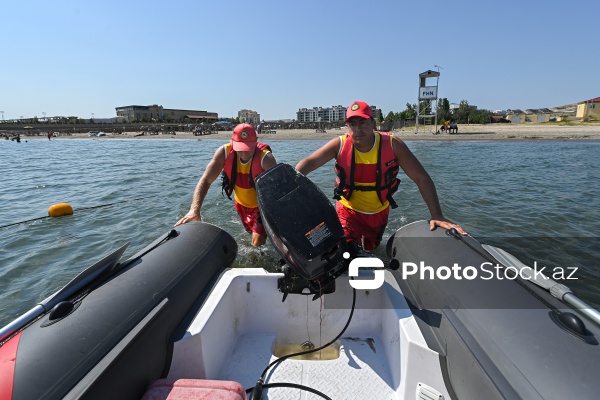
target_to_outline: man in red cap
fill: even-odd
[[[415,182],[431,214],[430,225],[432,231],[437,225],[445,229],[456,228],[459,233],[467,235],[460,226],[445,219],[442,213],[433,181],[418,160],[403,141],[385,132],[376,132],[373,111],[369,105],[362,101],[355,101],[347,109],[345,122],[350,132],[333,139],[297,164],[296,169],[305,175],[335,158],[336,186],[333,197],[337,199],[336,209],[348,242],[356,244],[367,250],[374,250],[380,243],[388,221],[390,207],[398,207],[392,197],[401,181],[396,177],[400,167]]]
[[[231,142],[218,148],[198,183],[195,189],[191,206],[187,214],[177,222],[175,226],[191,221],[202,221],[200,211],[205,197],[211,184],[215,181],[222,171],[224,175],[223,189],[229,198],[234,192],[234,204],[245,230],[252,234],[252,246],[259,246],[266,243],[266,232],[260,217],[254,184],[254,179],[262,172],[276,165],[276,161],[268,145],[258,142],[256,132],[253,126],[249,124],[240,124],[235,127]]]

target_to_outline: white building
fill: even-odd
[[[238,112],[238,117],[241,122],[245,122],[250,124],[254,126],[257,126],[260,122],[260,114],[259,114],[255,111],[244,109],[239,111]]]

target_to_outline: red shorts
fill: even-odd
[[[336,210],[348,243],[353,243],[369,251],[374,249],[379,245],[388,222],[389,212],[390,208],[388,207],[384,210],[378,213],[372,214],[364,214],[345,207],[340,202],[336,202]]]
[[[264,226],[263,226],[259,210],[258,208],[251,208],[245,207],[241,205],[236,201],[234,201],[236,211],[240,217],[241,221],[246,232],[250,233],[254,232],[258,234],[263,236],[267,236]]]

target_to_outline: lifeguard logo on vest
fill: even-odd
[[[351,107],[351,110],[354,111],[358,110],[360,107],[359,105],[355,103],[355,105],[354,103]]]

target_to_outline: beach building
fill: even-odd
[[[600,97],[596,98],[577,103],[576,117],[589,120],[600,120]]]
[[[531,109],[524,110],[516,109],[508,109],[506,119],[514,123],[522,123],[541,122],[545,122],[550,121],[546,117],[541,110]]]
[[[506,119],[513,123],[531,123],[554,122],[560,122],[571,118],[575,116],[574,109],[564,106],[562,107],[553,108],[529,109],[524,110],[516,109],[511,109],[507,110]]]
[[[333,122],[344,121],[346,117],[346,106],[339,105],[325,108],[326,107],[301,108],[297,113],[297,122]],[[375,115],[377,110],[376,106],[371,105],[370,107]]]
[[[116,107],[115,109],[118,117],[124,117],[127,122],[154,121],[161,121],[165,120],[178,121],[192,121],[200,123],[203,122],[215,122],[218,118],[218,113],[198,110],[166,109],[161,105],[151,105],[147,106],[133,105],[127,105],[129,106]]]
[[[254,126],[257,126],[260,122],[260,114],[255,111],[244,109],[239,111],[238,112],[238,117],[240,121],[241,122],[245,122],[250,124]]]

